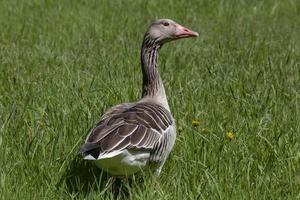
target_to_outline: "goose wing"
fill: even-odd
[[[116,151],[120,151],[125,149],[148,150],[152,152],[162,153],[167,146],[167,140],[170,127],[174,125],[173,119],[169,111],[162,106],[154,103],[142,102],[144,103],[128,104],[122,104],[113,108],[104,114],[100,121],[87,137],[85,144],[81,145],[80,152],[84,157],[90,155],[97,159],[106,154]]]

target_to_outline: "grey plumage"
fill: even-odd
[[[135,103],[127,103],[118,105],[108,110],[101,118],[99,123],[92,129],[85,142],[80,148],[80,153],[85,159],[96,160],[96,164],[110,173],[114,175],[129,175],[134,173],[147,166],[155,166],[154,169],[158,175],[174,144],[176,136],[176,131],[175,122],[170,111],[162,80],[159,73],[157,64],[158,58],[158,52],[164,43],[176,39],[188,37],[194,37],[198,35],[197,33],[187,29],[169,19],[162,19],[155,22],[150,26],[144,37],[141,52],[141,63],[143,78],[142,95],[142,99]]]
[[[146,102],[139,102],[141,103],[133,104],[124,109],[123,105],[121,110],[117,108],[118,112],[111,112],[110,116],[105,115],[97,125],[91,132],[84,145],[82,145],[80,151],[83,156],[90,154],[96,159],[102,154],[108,153],[114,151],[119,151],[124,149],[141,150],[147,150],[151,151],[151,157],[155,162],[159,162],[158,157],[166,147],[167,131],[170,126],[174,125],[173,119],[169,111],[162,106],[154,103]]]

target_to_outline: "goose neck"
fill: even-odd
[[[157,43],[153,42],[149,42],[148,40],[144,40],[142,47],[141,54],[141,64],[143,76],[142,97],[142,98],[149,99],[153,99],[165,105],[165,107],[169,108],[166,96],[164,87],[158,68],[158,59],[159,55],[158,54],[161,47],[161,45]]]

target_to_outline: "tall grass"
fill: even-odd
[[[160,69],[169,99],[169,103],[179,131],[175,147],[159,179],[149,177],[143,182],[128,189],[130,199],[300,199],[300,58],[300,3],[296,0],[280,0],[252,1],[242,0],[222,1],[215,0],[187,1],[181,0],[145,1],[141,0],[117,1],[41,0],[13,1],[2,0],[0,6],[0,198],[5,199],[112,199],[110,188],[111,179],[104,173],[78,158],[76,154],[80,143],[105,110],[118,103],[135,101],[139,99],[141,90],[141,78],[139,62],[139,51],[143,35],[150,22],[158,18],[171,18],[200,33],[200,38],[173,42],[162,47],[160,58]],[[235,137],[230,142],[226,137],[226,131],[233,131]],[[201,121],[199,126],[191,126],[194,119]]]

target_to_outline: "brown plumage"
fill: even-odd
[[[90,154],[95,155],[94,159],[97,159],[100,152],[104,153],[112,151],[127,149],[147,149],[151,150],[159,139],[163,136],[164,131],[173,124],[173,121],[170,112],[160,105],[152,103],[146,103],[142,102],[133,105],[128,108],[118,112],[110,113],[110,117],[107,117],[101,120],[91,132],[85,144],[80,148],[84,149],[83,156]],[[93,152],[97,151],[98,155]]]

